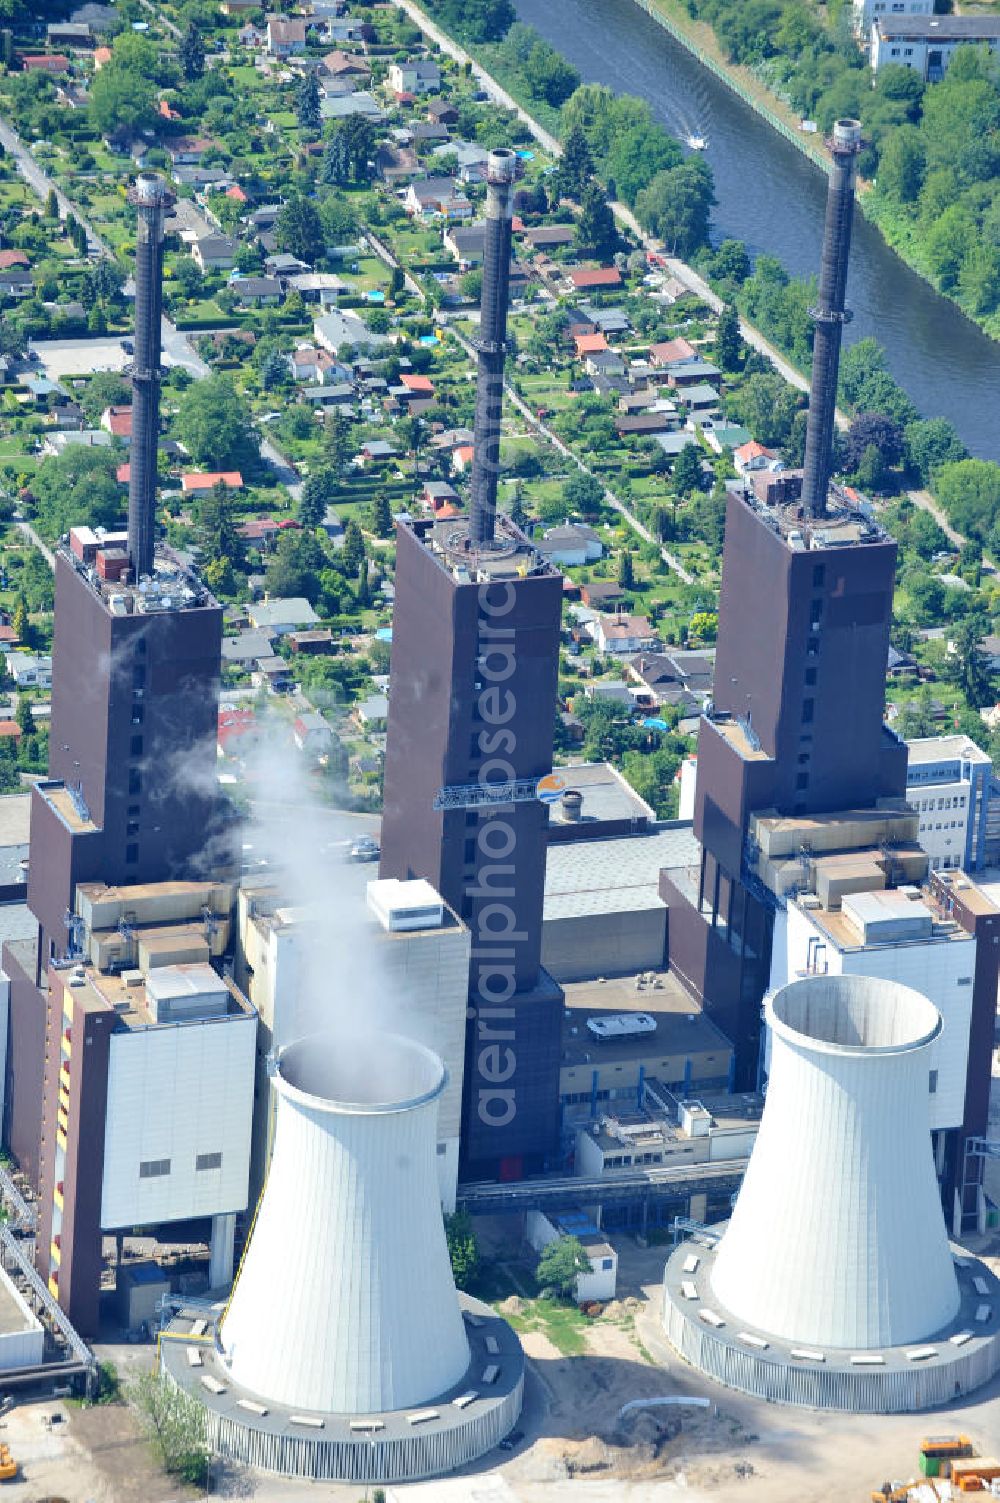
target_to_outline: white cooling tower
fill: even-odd
[[[751,1328],[811,1346],[871,1350],[917,1341],[947,1326],[959,1309],[959,1291],[946,1232],[931,1149],[929,1047],[942,1029],[942,1018],[929,1000],[904,985],[871,978],[832,976],[795,981],[768,998],[765,1011],[771,1031],[771,1057],[766,1102],[759,1134],[733,1214],[716,1255],[710,1286],[719,1303]]]
[[[463,1380],[471,1355],[449,1261],[437,1190],[436,1151],[437,1104],[447,1079],[444,1065],[431,1051],[398,1035],[372,1039],[311,1036],[287,1046],[278,1058],[274,1081],[278,1102],[272,1162],[250,1240],[219,1335],[234,1384],[289,1409],[348,1415],[382,1414],[427,1402]]]

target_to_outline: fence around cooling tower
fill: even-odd
[[[945,1329],[907,1346],[865,1352],[807,1347],[751,1328],[722,1306],[712,1291],[711,1278],[715,1249],[698,1240],[682,1243],[667,1261],[663,1285],[662,1324],[674,1349],[698,1370],[727,1387],[773,1403],[857,1413],[895,1413],[919,1411],[949,1403],[981,1386],[1000,1369],[1000,1282],[983,1263],[953,1248],[961,1296],[960,1313]]]

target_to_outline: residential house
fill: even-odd
[[[663,368],[697,358],[697,352],[694,346],[682,336],[671,340],[655,344],[650,348],[649,359],[652,366],[658,368]]]
[[[130,404],[123,406],[110,406],[105,409],[100,418],[100,426],[115,438],[122,440],[125,444],[130,444],[132,436],[132,408]]]
[[[251,673],[251,682],[255,688],[264,688],[275,695],[289,692],[294,687],[294,674],[288,661],[280,656],[274,655],[258,659]]]
[[[385,142],[378,146],[376,154],[376,167],[381,180],[391,186],[407,183],[425,174],[416,152],[411,148]]]
[[[470,202],[450,177],[431,177],[415,183],[410,183],[402,200],[407,213],[425,218],[443,217],[449,219],[466,219],[471,217],[473,210]]]
[[[68,448],[75,445],[94,448],[111,446],[111,434],[104,430],[83,429],[85,430],[61,430],[47,433],[42,442],[42,454],[60,455]]]
[[[625,598],[623,588],[617,582],[610,580],[593,580],[588,583],[580,584],[580,595],[583,605],[591,609],[600,610]]]
[[[352,717],[361,728],[368,731],[380,731],[386,728],[388,716],[388,697],[383,694],[372,694],[356,705],[352,713]]]
[[[615,266],[601,268],[575,268],[569,272],[569,281],[574,290],[599,290],[603,288],[616,288],[622,286],[622,276]]]
[[[50,655],[33,653],[22,651],[15,651],[5,654],[6,667],[8,676],[12,678],[17,689],[38,688],[51,688],[52,676],[52,659]]]
[[[628,316],[622,308],[603,309],[584,304],[580,311],[606,336],[612,337],[624,335],[630,332],[632,326]]]
[[[451,452],[461,447],[471,445],[474,435],[471,429],[463,427],[455,429],[445,430],[432,435],[430,442],[430,447],[440,452]]]
[[[324,94],[320,102],[320,112],[322,120],[346,119],[354,115],[359,115],[376,123],[384,120],[385,116],[374,96],[366,90],[339,94]]]
[[[712,386],[704,382],[698,382],[692,385],[684,387],[681,393],[683,401],[691,414],[696,414],[717,411],[720,399],[718,391]]]
[[[28,268],[30,264],[29,255],[22,249],[5,249],[0,251],[0,271],[7,271],[17,268]]]
[[[238,528],[239,535],[248,541],[260,545],[265,545],[277,537],[280,531],[279,523],[274,517],[260,517],[245,521]]]
[[[752,440],[733,450],[733,462],[738,473],[742,475],[750,472],[774,468],[777,457],[774,452],[755,441]]]
[[[435,62],[425,59],[409,59],[401,63],[395,62],[389,66],[388,83],[391,90],[396,94],[421,95],[439,92],[441,85],[441,74],[439,66]]]
[[[568,521],[561,525],[548,529],[540,540],[536,539],[535,546],[538,552],[552,563],[564,567],[580,566],[595,562],[603,556],[604,545],[597,531],[587,524]]]
[[[397,138],[414,145],[419,143],[438,144],[449,139],[450,134],[446,125],[420,121],[408,123],[405,128],[400,128]]]
[[[297,630],[315,626],[319,619],[311,604],[304,597],[276,597],[268,600],[249,604],[246,608],[247,617],[255,629],[266,632],[274,636],[286,636]]]
[[[371,75],[371,65],[366,58],[357,54],[349,54],[337,48],[322,59],[321,70],[331,78],[341,79],[368,80]]]
[[[341,382],[331,385],[311,385],[301,388],[300,395],[301,399],[316,408],[327,410],[337,410],[346,417],[353,419],[356,415],[354,400],[355,393],[353,385],[349,382]]]
[[[183,475],[181,481],[182,493],[186,496],[195,496],[210,493],[217,485],[222,484],[229,490],[242,490],[244,482],[240,471],[228,471],[224,472],[194,472]]]
[[[264,276],[241,276],[229,282],[230,288],[239,303],[245,306],[276,306],[283,300],[282,283],[276,278]]]
[[[304,52],[306,44],[306,28],[305,21],[301,19],[291,19],[281,16],[270,16],[267,21],[266,33],[268,54],[280,58],[285,58]]]
[[[458,492],[450,485],[445,482],[426,481],[420,496],[420,500],[425,509],[437,513],[448,506],[457,508],[460,504],[460,498]]]
[[[571,224],[549,224],[525,229],[523,233],[523,240],[534,250],[543,250],[547,251],[572,244],[575,237],[575,226]]]
[[[678,427],[678,416],[670,403],[662,406],[632,415],[617,415],[614,420],[616,431],[620,437],[653,437],[670,432]]]
[[[459,268],[463,272],[483,264],[485,245],[485,222],[460,225],[454,224],[447,227],[443,234],[443,246],[459,264]]]
[[[182,166],[195,166],[199,165],[205,152],[216,144],[210,138],[185,136],[176,138],[164,144],[173,167]]]
[[[271,638],[263,632],[250,630],[241,632],[234,637],[226,636],[222,638],[221,651],[223,664],[241,668],[247,668],[259,659],[272,655],[273,649]]]
[[[398,456],[399,451],[394,445],[384,440],[368,440],[361,446],[360,455],[362,463],[384,464]]]
[[[626,367],[623,358],[612,350],[606,348],[587,355],[584,360],[584,368],[592,378],[601,377],[610,380],[618,380],[625,386]]]
[[[667,368],[666,377],[668,386],[681,392],[700,384],[706,384],[717,390],[721,385],[721,371],[712,363],[696,357],[681,362],[671,363]]]
[[[609,348],[604,334],[599,332],[576,335],[574,341],[576,355],[578,359],[605,351]]]
[[[229,270],[234,267],[239,241],[225,235],[211,235],[195,241],[191,249],[191,255],[203,272],[219,270]]]
[[[286,252],[274,252],[265,257],[265,270],[267,275],[287,277],[292,274],[308,272],[310,269],[307,263]]]
[[[616,615],[600,614],[595,621],[588,624],[588,628],[600,652],[618,655],[628,655],[655,649],[659,644],[659,640],[648,619],[643,617],[623,613]]]
[[[427,108],[427,115],[429,122],[439,125],[450,126],[458,122],[459,117],[458,111],[452,103],[445,99],[436,98],[429,101]]]
[[[30,270],[20,266],[12,266],[9,270],[0,271],[0,299],[11,300],[18,300],[31,296],[34,292],[34,281]]]
[[[679,708],[685,713],[700,709],[711,695],[714,675],[714,649],[699,651],[683,650],[641,653],[627,661],[626,669],[631,679],[649,692],[658,706],[670,706]]]
[[[308,629],[291,633],[288,639],[293,652],[300,652],[308,656],[326,655],[332,651],[334,643],[333,632],[327,628]]]
[[[334,356],[344,349],[356,348],[372,350],[384,347],[391,343],[389,336],[378,334],[371,330],[357,314],[349,310],[333,310],[314,319],[313,329],[316,342]]]
[[[56,21],[48,24],[46,28],[46,42],[49,47],[67,46],[73,49],[88,50],[93,46],[94,36],[90,25],[85,21]]]
[[[487,150],[477,143],[458,140],[451,140],[434,148],[431,154],[432,158],[455,157],[459,181],[466,185],[485,181],[486,168],[489,154]]]
[[[19,54],[19,60],[21,69],[26,72],[36,72],[51,75],[59,75],[67,73],[70,68],[70,59],[64,54],[50,53],[46,54]]]
[[[311,759],[320,760],[328,756],[333,748],[335,740],[334,732],[326,720],[317,711],[306,711],[295,718],[292,729],[294,742],[299,751]]]
[[[474,446],[470,444],[464,444],[454,449],[451,462],[453,473],[462,474],[471,469],[474,457]]]

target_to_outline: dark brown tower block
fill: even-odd
[[[486,550],[471,542],[465,522],[399,524],[392,671],[382,839],[382,877],[426,878],[471,927],[473,938],[463,1148],[467,1172],[516,1174],[525,1161],[537,1164],[556,1147],[562,992],[540,966],[547,809],[537,795],[537,781],[551,771],[562,587],[560,574],[543,562],[519,532],[501,519],[497,536]]]
[[[905,798],[907,747],[882,723],[896,547],[867,514],[832,496],[823,519],[807,519],[797,505],[770,508],[733,494],[728,501],[713,707],[700,724],[695,829],[702,848],[699,873],[668,871],[661,875],[661,893],[668,905],[670,963],[735,1045],[739,1088],[756,1084],[760,1030],[760,1004],[770,976],[773,901],[753,875],[754,859],[748,844],[750,815],[767,811],[792,818],[874,807],[879,800]]]
[[[37,941],[4,947],[3,966],[11,981],[11,1025],[5,1140],[31,1179],[37,1178],[49,965],[67,960],[74,947],[68,921],[79,882],[99,879],[114,885],[155,882],[231,869],[233,839],[224,820],[215,775],[222,610],[197,579],[161,553],[155,578],[139,587],[103,580],[90,559],[71,548],[57,554],[49,778],[32,790],[28,907],[38,923]]]

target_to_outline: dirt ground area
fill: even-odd
[[[9,1446],[21,1470],[14,1481],[3,1484],[3,1498],[11,1503],[36,1503],[57,1498],[68,1503],[176,1503],[187,1495],[158,1469],[131,1413],[121,1405],[81,1408],[67,1404],[44,1401],[17,1405],[0,1422],[0,1438]]]
[[[513,1453],[493,1452],[481,1465],[439,1482],[389,1488],[391,1503],[631,1503],[737,1503],[868,1503],[870,1491],[888,1479],[908,1479],[915,1474],[919,1441],[924,1434],[963,1430],[982,1453],[1000,1452],[1000,1379],[956,1407],[924,1416],[865,1417],[778,1408],[717,1387],[681,1361],[667,1344],[659,1325],[659,1285],[667,1248],[641,1248],[629,1236],[614,1236],[619,1258],[618,1299],[585,1328],[585,1354],[564,1356],[541,1330],[527,1330],[522,1338],[528,1360],[521,1440]],[[74,1503],[179,1503],[189,1495],[158,1472],[133,1418],[121,1406],[82,1409],[51,1403],[17,1406],[0,1423],[0,1437],[10,1444],[23,1469],[18,1481],[2,1489],[12,1503],[36,1503],[53,1496]],[[360,1503],[363,1488],[286,1482],[227,1469],[215,1464],[212,1495],[271,1503]],[[516,1264],[521,1255],[519,1227],[497,1222],[484,1230],[491,1254]],[[708,1408],[659,1409],[620,1416],[621,1407],[634,1400],[669,1396],[708,1399]],[[103,1352],[124,1368],[147,1364],[152,1350],[135,1348]],[[1000,1237],[970,1244],[1000,1271]]]

